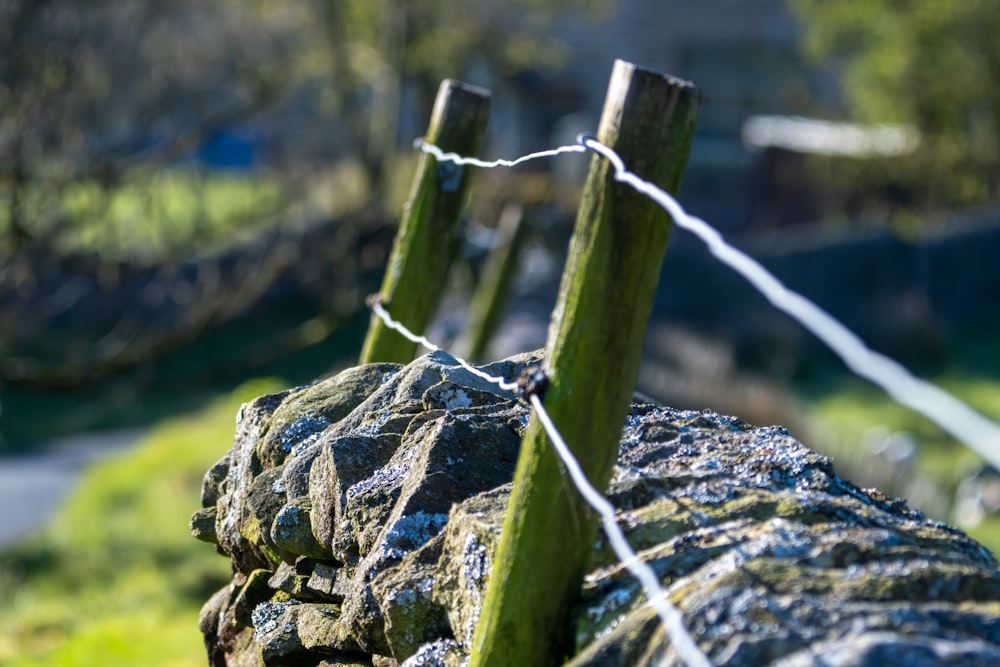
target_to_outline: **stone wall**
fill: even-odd
[[[308,386],[257,399],[241,408],[233,448],[205,475],[201,510],[192,517],[192,533],[232,559],[233,580],[206,603],[200,621],[211,665],[464,665],[498,539],[521,437],[530,415],[526,406],[460,368],[448,354],[435,353],[405,366],[382,364],[357,367]],[[628,415],[609,492],[630,541],[667,587],[690,632],[716,666],[1000,665],[1000,578],[994,556],[960,531],[929,519],[897,499],[857,487],[836,475],[830,460],[806,448],[780,427],[759,428],[712,412],[679,411],[637,400]],[[639,587],[599,539],[573,615],[575,643],[566,647],[566,659],[575,666],[679,664],[653,613],[644,603]],[[484,366],[485,371],[511,378],[540,359],[536,352]]]
[[[0,371],[0,377],[24,385],[73,386],[152,361],[237,318],[262,313],[277,321],[293,312],[300,321],[322,311],[330,318],[346,318],[357,314],[391,243],[391,229],[384,221],[368,216],[270,230],[222,252],[157,264],[109,262],[96,255],[66,257],[46,250],[22,253],[0,271]]]

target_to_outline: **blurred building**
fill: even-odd
[[[816,99],[836,101],[836,79],[828,72],[818,71],[803,60],[799,47],[800,28],[783,0],[707,0],[697,3],[650,0],[617,0],[613,11],[602,19],[583,12],[567,13],[552,30],[568,47],[569,58],[559,73],[515,80],[519,95],[516,106],[497,98],[491,126],[502,128],[493,132],[494,143],[504,154],[536,149],[551,143],[572,141],[577,131],[595,130],[613,61],[618,58],[694,81],[703,92],[703,104],[684,184],[684,202],[726,231],[747,229],[760,216],[765,199],[795,193],[784,210],[782,222],[816,219],[808,192],[792,151],[765,151],[745,145],[740,136],[743,125],[751,116],[805,114]]]

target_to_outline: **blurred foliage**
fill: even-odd
[[[361,161],[375,202],[382,191],[383,163],[394,154],[402,108],[425,119],[439,81],[445,77],[460,78],[477,68],[488,77],[514,77],[520,72],[558,66],[562,51],[544,32],[555,11],[568,8],[595,9],[612,0],[517,0],[506,3],[379,0],[311,0],[293,4],[248,0],[149,2],[142,0],[11,0],[0,5],[0,251],[11,253],[30,243],[53,249],[94,235],[76,228],[131,217],[130,226],[142,225],[166,205],[164,195],[134,196],[140,188],[151,192],[164,185],[155,170],[189,164],[199,149],[220,132],[252,126],[258,163],[269,168],[264,195],[247,200],[248,216],[282,212],[274,206],[296,207],[312,197],[298,179],[347,156]],[[219,220],[192,212],[199,220],[180,223],[210,226]],[[211,210],[219,195],[213,191],[198,206]],[[411,91],[404,103],[403,85]],[[273,191],[285,195],[277,203]]]
[[[265,229],[311,223],[317,214],[336,219],[364,207],[369,192],[358,162],[345,161],[331,167],[296,175],[298,187],[290,192],[283,175],[267,170],[239,173],[184,167],[169,169],[138,167],[125,174],[118,186],[108,191],[96,180],[80,180],[65,184],[57,199],[46,200],[47,190],[44,184],[32,183],[20,195],[26,209],[39,211],[50,205],[65,223],[65,228],[51,239],[51,249],[62,254],[85,252],[109,260],[135,260],[149,262],[183,256],[207,256],[246,240]],[[0,230],[9,230],[10,212],[0,208]],[[336,183],[335,197],[330,182]]]
[[[15,251],[28,240],[45,243],[56,240],[76,221],[67,217],[60,194],[71,184],[84,183],[95,185],[94,193],[111,199],[134,178],[131,171],[143,164],[170,164],[186,156],[214,132],[248,118],[254,110],[276,99],[286,85],[277,73],[256,65],[276,60],[295,43],[294,29],[278,25],[253,26],[228,3],[169,3],[42,0],[38,2],[24,0],[0,4],[0,152],[0,193],[6,205],[5,226],[8,251]]]
[[[922,136],[917,152],[904,158],[863,162],[836,160],[826,178],[853,179],[860,184],[860,196],[881,196],[889,205],[911,210],[974,205],[1000,198],[1000,39],[1000,17],[994,0],[964,0],[960,2],[911,0],[789,0],[805,27],[804,46],[809,55],[839,68],[843,99],[852,118],[863,122],[908,124],[917,128]]]
[[[202,175],[181,171],[164,171],[146,175],[136,170],[125,177],[122,184],[112,192],[104,192],[100,184],[93,181],[80,181],[68,184],[63,190],[60,214],[68,223],[66,233],[58,238],[56,249],[64,252],[91,251],[101,254],[105,259],[124,258],[155,258],[174,255],[194,247],[207,240],[254,228],[253,221],[262,219],[264,213],[275,211],[280,200],[278,184],[263,178],[222,175]],[[42,193],[27,189],[22,196],[28,208],[42,207]],[[0,210],[0,227],[10,218]]]
[[[139,444],[121,457],[92,467],[58,514],[35,535],[0,553],[0,663],[9,667],[117,665],[203,665],[206,658],[197,625],[198,610],[209,596],[229,581],[229,564],[209,546],[190,537],[188,518],[197,508],[202,474],[230,448],[233,436],[233,419],[242,401],[280,389],[274,382],[255,381],[214,402],[202,412],[162,423]]]
[[[246,366],[319,342],[315,330],[328,335],[361,308],[362,283],[385,259],[383,230],[399,209],[399,173],[413,151],[396,149],[425,127],[440,79],[451,76],[489,87],[517,85],[518,77],[560,65],[561,50],[545,29],[560,10],[592,11],[614,0],[514,0],[508,3],[377,0],[307,0],[293,4],[246,0],[150,2],[146,0],[10,0],[0,3],[0,375],[6,383],[73,386],[84,380],[138,367],[260,307],[274,307],[279,289],[293,296],[282,303],[300,308],[293,326],[322,321],[307,334],[277,331],[267,352],[243,351]]]

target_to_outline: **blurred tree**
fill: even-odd
[[[281,144],[306,148],[312,155],[286,149],[273,160],[310,160],[330,145],[365,160],[375,193],[381,189],[383,165],[396,146],[401,80],[420,82],[427,105],[442,76],[460,77],[473,61],[487,61],[501,76],[557,63],[558,48],[543,30],[558,8],[596,6],[602,0],[517,0],[507,3],[416,0],[314,0],[294,4],[251,0],[149,2],[144,0],[8,0],[0,4],[0,228],[5,251],[15,252],[29,242],[48,246],[71,225],[61,195],[68,183],[97,182],[108,203],[115,188],[142,168],[173,163],[186,156],[219,131],[265,117],[277,130]],[[306,119],[303,127],[280,127]]]
[[[220,252],[246,238],[244,230],[268,225],[286,232],[294,220],[312,223],[332,217],[328,200],[345,198],[346,180],[331,181],[341,162],[361,163],[372,208],[379,210],[392,156],[400,138],[398,129],[406,82],[406,112],[425,120],[441,77],[461,78],[480,65],[499,78],[558,64],[560,49],[544,30],[559,10],[597,8],[613,0],[514,0],[504,3],[439,0],[321,0],[279,4],[268,0],[171,0],[0,0],[0,375],[10,380],[73,384],[94,373],[135,366],[250,308],[278,278],[294,267],[324,286],[323,323],[301,339],[313,341],[362,305],[357,276],[376,267],[382,256],[369,242],[384,214],[336,224],[334,243],[312,244],[309,266],[298,252],[306,238],[273,235]],[[227,184],[196,160],[230,130],[250,127],[264,135],[265,153],[253,180]],[[223,225],[189,220],[221,207],[235,211]],[[178,233],[152,250],[149,227],[174,226]]]
[[[920,207],[965,206],[997,199],[1000,194],[1000,38],[1000,17],[995,0],[928,1],[922,0],[789,0],[805,26],[805,47],[812,56],[833,61],[841,70],[842,93],[850,114],[862,122],[912,124],[922,133],[921,144],[914,155],[888,163],[859,165],[859,176],[872,185],[906,189],[905,199]]]
[[[127,173],[141,166],[160,165],[178,160],[218,130],[243,121],[277,95],[286,83],[279,68],[266,67],[297,39],[291,26],[253,21],[232,3],[201,3],[189,0],[167,3],[97,0],[11,0],[0,4],[0,192],[6,204],[0,211],[0,223],[6,223],[6,252],[16,252],[28,241],[45,246],[64,231],[68,222],[62,194],[68,183],[95,182],[106,196],[122,183]]]
[[[420,117],[426,117],[440,81],[444,78],[462,78],[476,65],[486,64],[496,77],[511,78],[522,72],[557,68],[566,55],[557,40],[547,36],[546,29],[562,10],[582,10],[597,12],[607,9],[614,0],[514,0],[502,3],[455,0],[317,0],[328,33],[326,59],[333,64],[336,81],[337,104],[356,141],[355,154],[363,156],[376,197],[382,194],[384,169],[397,148],[401,87],[407,81],[419,91]]]

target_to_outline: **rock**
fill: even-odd
[[[499,536],[521,438],[529,416],[526,405],[458,366],[449,355],[435,352],[404,367],[384,364],[355,368],[310,386],[255,400],[241,410],[233,449],[206,474],[200,509],[191,520],[194,536],[216,544],[233,562],[234,580],[206,604],[200,623],[212,664],[317,665],[461,665],[466,661]],[[819,665],[995,664],[1000,651],[1000,581],[992,554],[957,530],[930,520],[898,500],[838,478],[829,459],[809,450],[780,427],[761,428],[709,412],[678,411],[637,399],[628,415],[608,496],[632,545],[660,578],[699,645],[716,665]],[[575,610],[576,648],[570,664],[578,666],[680,664],[636,581],[619,564],[601,538]],[[534,352],[483,368],[511,379],[541,358]]]
[[[485,592],[492,556],[499,542],[503,516],[513,485],[507,484],[493,490],[479,494],[458,505],[452,510],[444,536],[444,550],[450,557],[440,560],[433,594],[435,601],[446,610],[453,636],[464,646],[470,646]]]
[[[216,530],[216,525],[217,513],[215,507],[205,507],[195,512],[192,516],[189,526],[191,533],[196,539],[214,544],[218,544],[218,536]]]
[[[273,576],[269,570],[259,569],[247,576],[245,582],[238,592],[232,604],[232,615],[237,625],[245,627],[252,625],[252,616],[257,606],[271,599],[272,591],[269,586],[269,579]]]
[[[400,563],[383,571],[372,581],[372,593],[379,606],[383,627],[390,654],[394,656],[411,656],[423,645],[451,634],[445,609],[432,596],[438,563],[441,557],[443,539],[439,533],[420,548],[407,554]]]
[[[340,612],[339,608],[323,604],[303,603],[292,600],[287,602],[265,602],[258,605],[253,612],[253,626],[255,630],[255,638],[261,661],[266,665],[274,665],[280,667],[296,667],[303,664],[316,664],[325,658],[328,663],[336,664],[345,657],[356,663],[361,657],[360,653],[340,650],[333,647],[338,643],[336,620]]]
[[[319,543],[312,532],[311,519],[312,504],[308,496],[294,497],[287,503],[283,505],[275,516],[270,529],[271,542],[279,549],[285,552],[315,558],[324,558],[328,553]]]
[[[343,580],[344,576],[338,576],[338,573],[343,573],[343,570],[333,565],[322,563],[317,563],[306,585],[309,590],[315,593],[322,595],[339,602],[343,600],[346,591],[346,587],[342,585],[338,587],[338,582]]]
[[[293,391],[289,390],[278,394],[263,396],[243,405],[237,417],[237,426],[232,450],[210,469],[203,486],[202,498],[216,498],[216,535],[219,547],[232,558],[234,565],[240,572],[247,574],[255,569],[268,567],[273,564],[262,548],[266,545],[254,543],[253,539],[261,535],[259,528],[250,520],[248,507],[249,489],[264,468],[254,454],[255,445],[266,431],[274,411]]]

